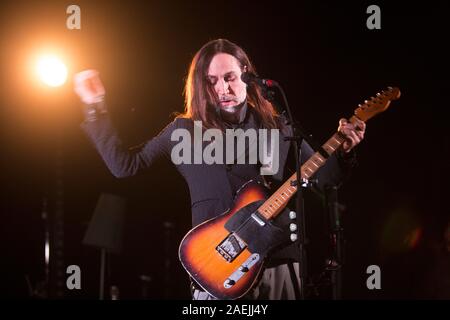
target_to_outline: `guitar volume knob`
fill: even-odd
[[[249,271],[249,269],[247,267],[243,266],[242,266],[238,269],[242,272],[245,273]]]
[[[236,282],[235,281],[231,279],[227,279],[224,283],[224,287],[226,288],[230,288],[235,285]]]

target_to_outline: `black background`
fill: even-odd
[[[114,122],[124,140],[131,144],[142,142],[158,133],[171,119],[172,111],[183,111],[183,84],[191,58],[204,43],[215,38],[227,38],[246,49],[261,76],[276,79],[284,88],[297,118],[321,143],[333,133],[340,117],[349,117],[358,104],[388,86],[398,86],[403,94],[388,110],[369,122],[365,139],[358,149],[359,164],[351,179],[341,190],[340,199],[348,207],[343,220],[347,242],[344,275],[344,299],[396,299],[439,298],[432,292],[437,283],[449,282],[450,271],[435,274],[440,262],[439,246],[450,214],[445,204],[447,194],[449,141],[446,126],[448,53],[444,43],[448,41],[447,4],[443,1],[414,4],[410,2],[380,3],[382,30],[369,30],[366,25],[368,2],[352,3],[313,1],[284,2],[242,1],[143,2],[135,1],[11,1],[0,4],[1,78],[0,95],[1,153],[1,200],[0,237],[3,248],[1,262],[1,297],[30,298],[25,276],[35,285],[44,277],[42,202],[46,187],[51,179],[52,161],[56,145],[55,132],[62,132],[64,172],[65,264],[78,264],[82,271],[82,290],[64,292],[67,299],[97,298],[99,251],[81,243],[100,194],[107,191],[127,198],[128,206],[124,227],[124,249],[120,255],[113,255],[111,281],[119,286],[122,298],[141,298],[140,274],[150,275],[151,299],[189,298],[188,280],[177,259],[178,243],[191,226],[188,190],[182,179],[168,163],[159,163],[140,176],[119,180],[113,178],[79,128],[82,118],[79,101],[73,92],[71,76],[76,72],[89,68],[98,69],[107,91],[107,100]],[[69,81],[61,88],[49,89],[30,78],[29,57],[46,46],[56,48],[65,58],[69,66]],[[311,198],[307,210],[309,224],[311,272],[318,274],[327,253],[323,243],[325,238],[320,203]],[[65,9],[72,3],[81,7],[81,30],[67,30]],[[366,267],[379,264],[382,274],[382,290],[367,290]],[[168,222],[173,225],[168,238],[164,224]]]

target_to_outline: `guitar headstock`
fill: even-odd
[[[389,106],[391,101],[399,98],[401,94],[399,88],[395,87],[388,87],[388,89],[384,90],[380,93],[377,93],[375,97],[371,97],[370,99],[365,101],[364,104],[360,104],[358,108],[355,111],[355,116],[361,120],[365,122],[379,113],[384,112]]]

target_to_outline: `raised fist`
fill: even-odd
[[[101,81],[99,76],[99,72],[91,69],[80,72],[74,75],[74,90],[76,93],[84,103],[89,104],[97,103],[103,101],[105,94],[105,89]]]

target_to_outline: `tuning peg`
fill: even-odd
[[[290,236],[290,240],[293,242],[295,242],[298,238],[297,234],[296,233],[292,233]]]
[[[297,230],[297,225],[295,223],[291,223],[289,227],[291,232],[293,232]]]

